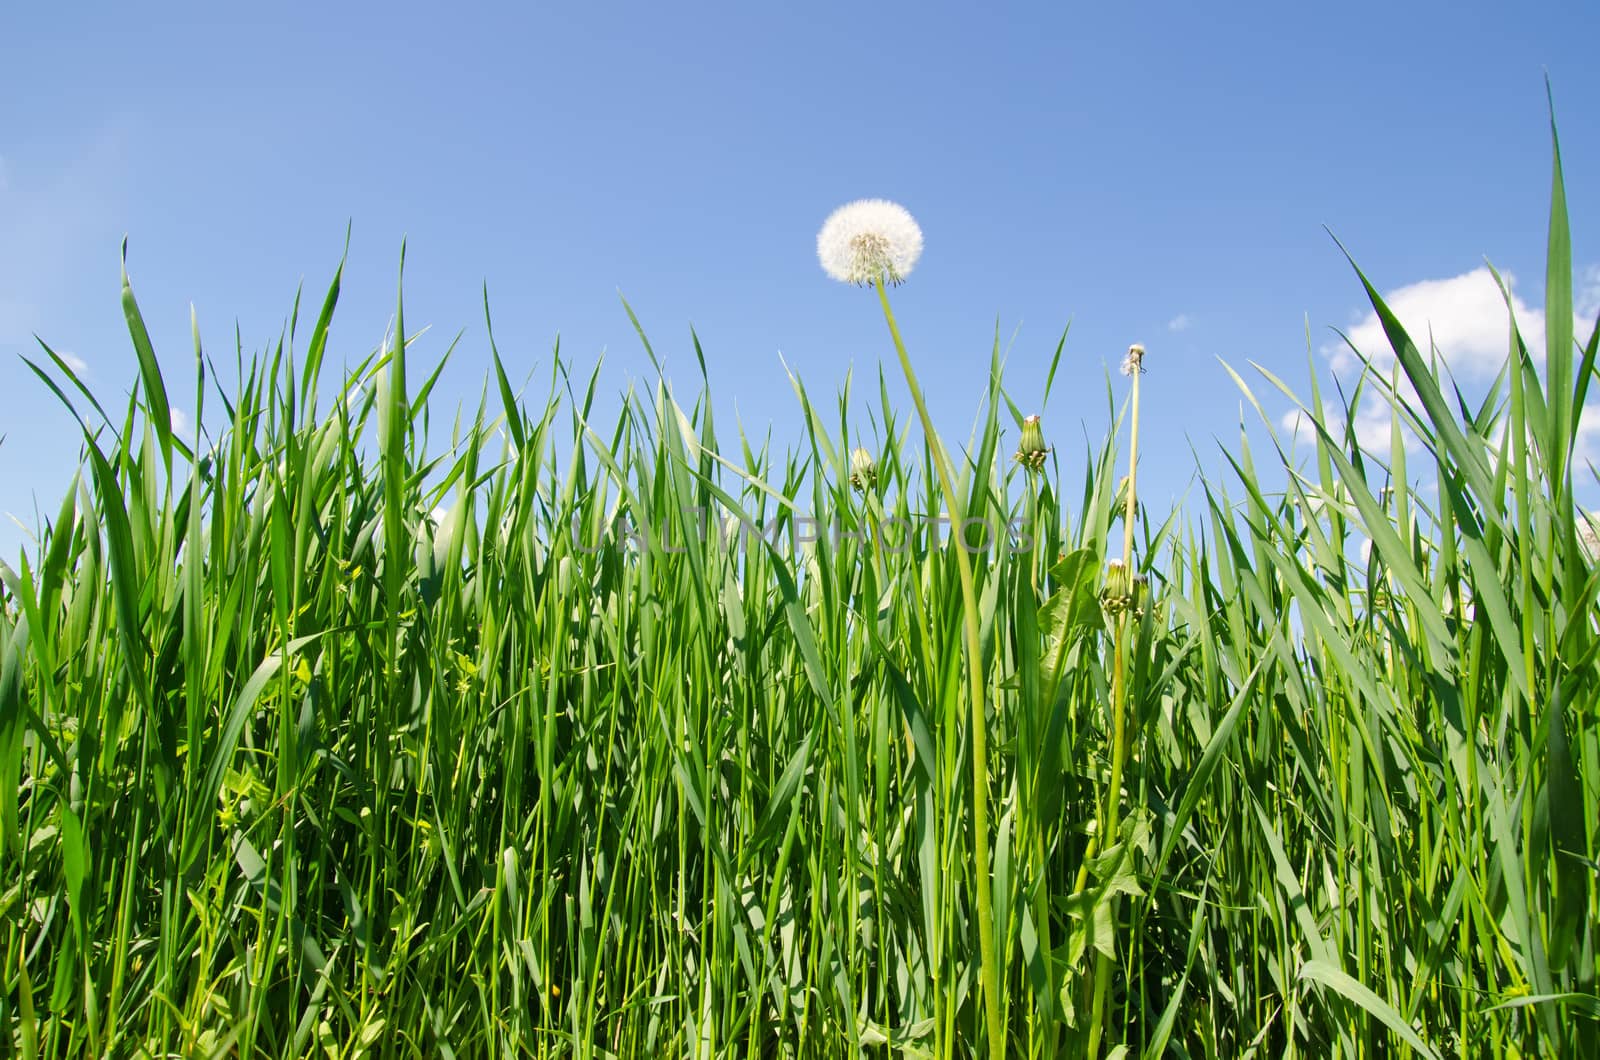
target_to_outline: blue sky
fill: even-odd
[[[188,406],[191,302],[212,356],[230,359],[236,323],[249,353],[275,341],[299,283],[320,300],[352,223],[353,236],[330,358],[356,360],[384,337],[404,237],[408,329],[432,325],[417,354],[430,365],[457,331],[466,332],[441,384],[442,408],[476,398],[488,361],[480,294],[488,283],[500,351],[516,372],[548,364],[553,339],[583,371],[604,351],[603,391],[652,376],[617,294],[628,297],[682,392],[698,380],[688,327],[702,338],[725,435],[733,414],[784,449],[802,436],[780,354],[822,396],[854,365],[860,394],[894,355],[871,295],[828,280],[815,261],[815,231],[833,207],[860,196],[903,202],[922,224],[927,250],[895,306],[942,428],[965,437],[997,322],[1010,350],[1009,381],[1023,405],[1038,395],[1050,352],[1070,321],[1066,353],[1045,420],[1075,490],[1083,438],[1105,430],[1105,379],[1131,341],[1148,346],[1146,482],[1155,505],[1185,488],[1195,449],[1218,470],[1217,438],[1236,438],[1240,395],[1217,360],[1261,362],[1304,388],[1307,320],[1318,371],[1349,370],[1331,327],[1364,329],[1362,292],[1324,225],[1417,321],[1428,321],[1468,382],[1504,355],[1504,317],[1480,268],[1486,258],[1508,273],[1537,324],[1550,174],[1543,74],[1554,82],[1584,300],[1599,303],[1600,72],[1591,59],[1600,13],[1593,4],[1315,5],[967,5],[259,5],[246,17],[216,5],[9,5],[0,18],[0,468],[0,512],[53,514],[79,452],[72,422],[22,363],[37,335],[79,360],[108,405],[126,393],[137,371],[118,305],[118,243],[130,237],[129,269],[178,406]],[[2,519],[0,553],[13,558],[25,535]],[[1273,417],[1290,405],[1261,387]]]

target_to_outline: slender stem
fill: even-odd
[[[962,590],[972,734],[973,790],[973,815],[981,969],[989,1050],[992,1060],[1002,1060],[1006,1055],[1005,1030],[1001,1014],[999,973],[996,958],[992,907],[988,812],[988,784],[986,714],[979,615],[974,578],[963,535],[964,509],[955,487],[953,470],[939,440],[887,298],[886,285],[881,277],[875,286],[912,397],[917,409],[956,531],[954,551]]]
[[[1031,471],[1027,471],[1024,478],[1028,488],[1029,531],[1031,537],[1031,547],[1028,553],[1028,559],[1030,586],[1036,599],[1038,594],[1038,580],[1040,561],[1039,503],[1038,486]]]
[[[1113,676],[1113,755],[1111,781],[1107,794],[1108,843],[1114,837],[1119,826],[1122,772],[1127,750],[1125,723],[1128,689],[1126,648],[1130,627],[1131,604],[1119,617]],[[1136,366],[1132,374],[1132,414],[1128,487],[1124,517],[1124,548],[1123,555],[1129,596],[1137,599],[1136,571],[1133,554],[1136,507],[1136,480],[1138,457],[1141,368]]]
[[[1107,849],[1115,845],[1120,823],[1122,776],[1127,750],[1126,718],[1128,691],[1128,642],[1130,630],[1130,612],[1137,597],[1136,571],[1133,553],[1139,430],[1139,407],[1141,366],[1135,361],[1132,373],[1130,464],[1124,515],[1124,563],[1128,604],[1117,614],[1112,679],[1113,751],[1110,780],[1105,793],[1105,805],[1100,832],[1101,842]],[[1097,956],[1087,1054],[1092,1057],[1097,1055],[1109,987],[1112,959],[1102,953]]]
[[[1038,881],[1034,889],[1033,914],[1041,949],[1046,954],[1053,952],[1049,918],[1049,859],[1046,849],[1044,822],[1034,813],[1030,821],[1033,844],[1033,870]],[[1040,487],[1031,468],[1025,474],[1028,491],[1028,532],[1030,536],[1030,547],[1027,553],[1030,589],[1033,603],[1038,605],[1040,566],[1049,560],[1040,526]],[[1036,1051],[1042,1038],[1044,1056],[1054,1058],[1059,1028],[1052,1015],[1059,995],[1054,960],[1045,960],[1046,983],[1044,1019],[1031,1023],[1033,1047]],[[1037,764],[1030,783],[1036,792],[1039,780]],[[1040,551],[1045,551],[1045,559],[1041,560]]]

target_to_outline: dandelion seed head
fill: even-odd
[[[823,269],[832,277],[842,282],[860,285],[871,283],[882,277],[891,283],[902,283],[920,257],[923,241],[921,230],[909,212],[897,203],[879,199],[865,199],[850,203],[837,209],[826,219],[817,237],[818,256]]]

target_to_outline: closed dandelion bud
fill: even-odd
[[[1101,594],[1102,605],[1109,612],[1116,614],[1128,609],[1130,601],[1130,583],[1127,568],[1121,560],[1113,560],[1108,563]]]
[[[849,482],[860,493],[876,487],[878,478],[876,464],[871,453],[864,448],[858,447],[851,452]]]
[[[1024,418],[1020,444],[1014,459],[1032,472],[1042,469],[1050,449],[1044,442],[1039,414]]]

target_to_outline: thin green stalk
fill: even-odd
[[[1105,795],[1105,806],[1099,835],[1108,847],[1114,845],[1120,824],[1122,773],[1127,750],[1126,720],[1128,689],[1128,642],[1132,609],[1137,598],[1137,586],[1133,553],[1138,453],[1142,348],[1136,347],[1137,354],[1130,350],[1129,358],[1132,365],[1130,464],[1124,514],[1124,566],[1128,603],[1118,611],[1112,675],[1112,705],[1113,751],[1110,780]],[[1097,957],[1087,1054],[1092,1057],[1098,1054],[1111,972],[1112,959],[1101,952]]]
[[[1037,599],[1039,589],[1039,570],[1041,562],[1048,562],[1048,557],[1041,561],[1040,555],[1039,502],[1038,486],[1034,478],[1034,473],[1030,470],[1025,473],[1025,480],[1028,486],[1028,524],[1031,547],[1027,554],[1027,558],[1030,588]]]
[[[999,972],[996,959],[992,905],[989,839],[986,713],[977,594],[962,532],[965,516],[964,507],[956,491],[953,472],[937,434],[887,297],[885,278],[880,276],[874,284],[910,391],[924,429],[940,483],[956,527],[955,554],[962,591],[972,732],[973,796],[977,899],[984,1007],[990,1054],[993,1060],[1001,1060],[1006,1054],[1006,1037],[1001,1015]]]

